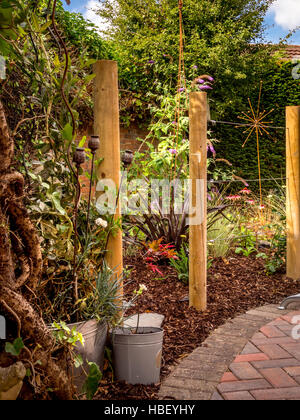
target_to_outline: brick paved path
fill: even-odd
[[[300,326],[300,311],[279,311],[276,305],[268,305],[248,312],[228,322],[217,330],[197,349],[189,356],[180,363],[162,385],[160,392],[160,399],[195,400],[285,400],[300,399],[300,340],[292,339],[292,329],[296,326],[291,322],[295,321],[295,316],[299,317],[298,322]]]

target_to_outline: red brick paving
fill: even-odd
[[[297,367],[288,367],[284,369],[290,376],[295,377],[300,376],[300,366],[295,366]]]
[[[262,327],[260,331],[261,332],[267,337],[270,338],[286,337],[285,333],[279,330],[276,326],[272,326],[268,325],[269,326]]]
[[[259,353],[261,354],[259,350],[251,343],[249,342],[245,347],[241,354],[242,355],[246,355]]]
[[[300,344],[299,346],[300,341],[300,339],[297,345],[297,343],[291,344],[282,344],[282,347],[290,354],[295,358],[300,361]]]
[[[294,316],[298,317],[298,327],[300,326],[300,311],[279,310],[277,305],[272,304],[251,310],[228,321],[213,332],[203,344],[183,360],[163,382],[159,394],[159,399],[179,400],[300,400],[300,336],[300,329],[296,327]]]
[[[239,363],[235,362],[231,364],[230,369],[237,378],[241,380],[259,379],[263,378],[259,371],[254,368],[250,363],[246,362]]]
[[[289,388],[278,388],[259,390],[252,390],[251,395],[257,400],[287,400],[300,399],[300,387],[298,386],[299,387]]]
[[[225,393],[224,396],[225,400],[236,401],[244,401],[255,400],[255,398],[247,391],[238,391],[240,392]]]
[[[230,365],[229,370],[223,377],[221,382],[217,388],[220,395],[224,400],[300,400],[300,340],[293,339],[292,335],[292,331],[295,326],[294,317],[300,315],[299,311],[283,316],[263,327],[253,337],[246,346],[243,352],[235,358],[234,362]]]
[[[271,359],[285,359],[290,357],[292,356],[281,347],[277,344],[265,344],[263,345],[259,345],[258,348],[263,352]]]
[[[218,391],[222,394],[232,392],[243,391],[247,391],[272,388],[271,384],[267,381],[264,379],[259,379],[255,380],[244,380],[231,382],[221,383],[218,387]]]
[[[234,374],[230,372],[225,372],[221,380],[222,384],[224,382],[231,382],[238,381],[238,379]]]
[[[252,365],[257,369],[261,369],[278,367],[282,368],[299,366],[299,362],[298,360],[293,358],[294,359],[288,358],[290,359],[281,359],[265,361],[253,362]]]
[[[278,318],[268,324],[269,325],[276,326],[280,328],[280,327],[285,326],[290,326],[290,325],[286,320],[285,322],[282,318]]]
[[[245,354],[237,356],[234,362],[235,363],[244,362],[263,361],[269,360],[269,358],[266,354],[262,353],[255,353],[253,354]]]
[[[271,368],[267,369],[263,369],[259,372],[270,382],[273,387],[278,388],[293,387],[297,386],[297,384],[285,371],[280,368]]]
[[[285,334],[288,334],[289,336],[274,338],[270,338],[258,339],[252,340],[253,344],[254,342],[256,346],[274,344],[280,344],[278,345],[287,344],[293,344],[297,342],[292,338],[291,333],[292,335],[292,329],[288,331],[285,331]]]

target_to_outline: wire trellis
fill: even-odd
[[[228,179],[226,180],[212,180],[206,181],[210,184],[214,184],[233,183],[233,182],[240,183],[245,183],[243,182],[249,183],[254,182],[258,182],[261,180],[257,179]],[[261,181],[286,181],[289,179],[285,177],[280,177],[282,178],[262,178]]]
[[[237,127],[235,128],[242,127],[252,127],[253,124],[249,124],[233,122],[223,121],[210,120],[209,122],[213,125],[219,124],[222,125],[231,125]],[[276,126],[272,126],[268,125],[268,128],[284,130],[286,130],[286,127]],[[263,125],[262,125],[263,127],[265,126]]]

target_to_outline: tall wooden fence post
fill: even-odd
[[[201,311],[205,311],[207,307],[207,94],[204,92],[193,92],[190,96],[190,179],[191,185],[190,208],[194,208],[197,208],[193,215],[190,210],[190,240],[189,269],[190,267],[189,282],[190,306],[195,308]]]
[[[286,108],[286,134],[287,138],[286,145],[287,181],[287,276],[295,280],[300,280],[300,106],[291,106]]]
[[[116,61],[102,60],[96,63],[94,69],[96,76],[95,80],[94,105],[94,134],[100,136],[100,148],[98,152],[97,158],[103,158],[103,162],[99,166],[97,171],[98,179],[108,179],[113,181],[119,190],[120,184],[120,134],[119,111],[118,69]],[[121,275],[123,268],[122,237],[122,232],[120,229],[115,236],[110,235],[107,249],[106,262],[111,269],[115,269],[117,274]],[[116,210],[115,221],[121,218],[120,202]],[[121,283],[121,294],[123,286]]]

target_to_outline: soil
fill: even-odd
[[[285,297],[299,292],[299,283],[286,278],[285,273],[277,273],[273,275],[266,275],[263,261],[252,257],[246,257],[233,255],[227,259],[216,259],[208,273],[208,309],[203,314],[189,307],[188,300],[183,301],[188,295],[188,286],[184,285],[178,280],[174,269],[168,266],[160,267],[165,277],[159,278],[147,268],[144,261],[139,256],[127,258],[127,269],[131,269],[130,276],[131,283],[125,286],[126,300],[129,300],[134,290],[138,290],[141,283],[146,285],[148,290],[139,298],[139,312],[155,312],[165,315],[164,330],[164,345],[162,369],[162,380],[168,375],[173,367],[196,348],[200,346],[212,331],[230,319],[251,309],[265,304],[278,303]],[[113,400],[142,399],[158,399],[159,384],[155,386],[135,386],[111,380],[112,376],[111,371],[108,370],[95,399]],[[136,307],[128,311],[128,315],[138,312]]]

